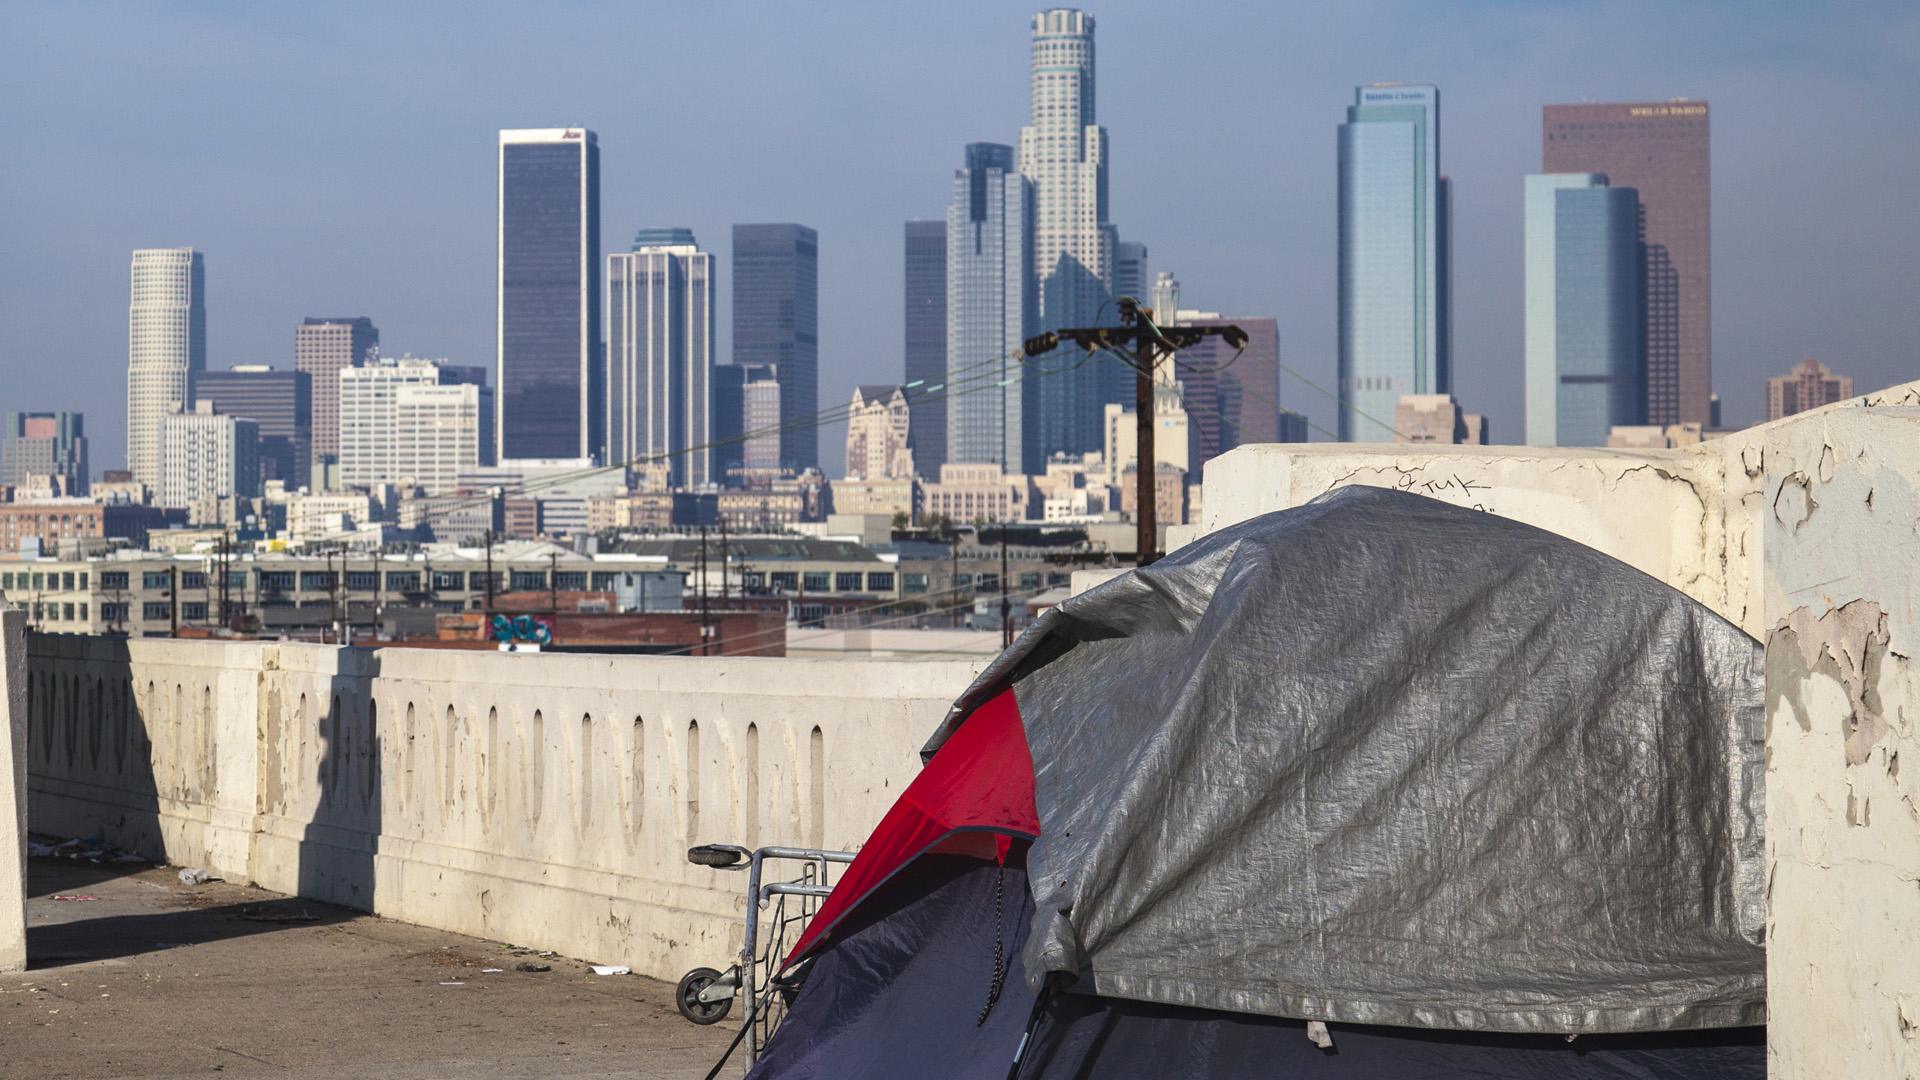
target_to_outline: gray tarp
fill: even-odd
[[[1517,1032],[1619,1032],[1764,1023],[1762,673],[1760,644],[1687,596],[1599,552],[1530,526],[1404,493],[1350,487],[1219,532],[1050,610],[963,695],[928,752],[979,702],[1013,681],[1033,758],[1042,835],[1028,855],[1036,912],[1023,960],[1031,981],[1062,971],[1099,994],[1186,1006],[1332,1021]]]

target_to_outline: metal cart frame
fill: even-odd
[[[746,872],[747,902],[743,944],[735,962],[724,971],[701,967],[684,974],[676,990],[676,1003],[685,1019],[701,1024],[717,1023],[728,1015],[735,996],[743,992],[748,1008],[742,1021],[748,1044],[747,1065],[751,1066],[785,1015],[785,998],[776,999],[778,969],[787,951],[832,889],[832,866],[851,864],[855,853],[825,849],[772,846],[752,849],[736,845],[705,844],[687,850],[689,862],[719,870]],[[763,882],[768,861],[802,862],[799,875],[791,880]],[[769,933],[762,937],[762,909],[766,909]]]

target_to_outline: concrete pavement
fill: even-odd
[[[0,978],[0,1078],[186,1077],[407,1080],[448,1077],[699,1080],[737,1030],[730,1022],[703,1028],[685,1022],[674,1009],[671,986],[635,976],[595,976],[582,960],[513,953],[509,947],[221,882],[185,887],[174,869],[33,858],[27,907],[29,971]],[[551,965],[544,974],[517,971],[522,962]]]

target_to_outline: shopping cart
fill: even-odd
[[[781,962],[832,888],[832,866],[852,863],[854,853],[822,849],[777,847],[747,848],[735,845],[705,844],[688,849],[689,862],[721,870],[746,872],[748,899],[743,943],[737,961],[723,971],[701,966],[688,971],[679,981],[675,1000],[681,1014],[691,1022],[704,1025],[717,1023],[729,1015],[736,996],[743,996],[748,1006],[743,1021],[750,1066],[783,1020],[793,989],[777,979]],[[797,876],[787,880],[763,882],[768,862],[801,863]]]

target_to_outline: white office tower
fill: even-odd
[[[1031,56],[1031,123],[1021,130],[1017,169],[1032,182],[1035,204],[1033,269],[1038,282],[1039,330],[1092,325],[1114,317],[1108,306],[1115,260],[1116,233],[1108,218],[1108,134],[1095,121],[1095,19],[1084,11],[1051,8],[1033,16]],[[1079,363],[1085,357],[1076,350],[1058,350],[1041,364],[1060,373],[1035,381],[1034,415],[1024,421],[1035,428],[1041,457],[1060,451],[1075,453],[1102,448],[1103,405],[1122,391],[1121,364]]]
[[[630,252],[608,256],[609,463],[663,462],[669,466],[671,484],[677,488],[701,486],[719,478],[712,473],[712,388],[714,320],[714,256],[699,249],[690,229],[641,229]]]
[[[190,248],[135,249],[131,266],[127,399],[127,462],[135,480],[160,491],[162,420],[183,402],[192,402],[191,379],[206,366],[203,255]]]
[[[342,487],[371,490],[385,484],[421,488],[431,495],[456,489],[461,472],[485,464],[489,455],[491,407],[482,369],[457,367],[433,360],[405,358],[340,370],[340,466]]]
[[[193,507],[204,502],[232,496],[253,497],[260,495],[258,476],[258,425],[251,419],[217,414],[211,402],[201,401],[190,411],[172,411],[161,418],[159,445],[161,471],[158,483],[161,504],[170,507]]]

